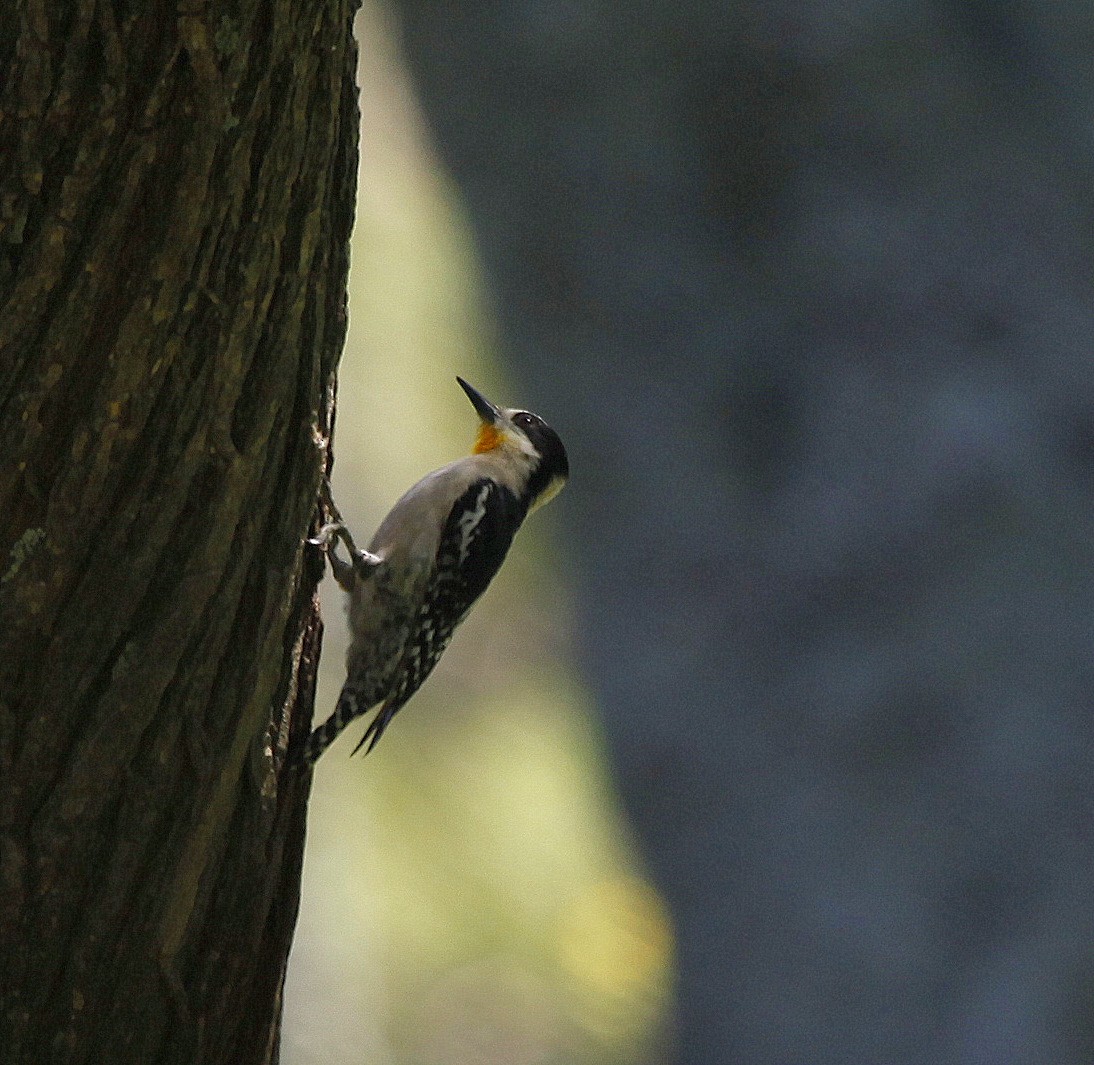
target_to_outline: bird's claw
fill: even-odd
[[[315,536],[307,539],[308,544],[323,549],[330,562],[337,583],[347,591],[352,588],[353,575],[363,579],[369,578],[382,560],[379,556],[357,547],[345,524],[330,498],[329,483],[325,482],[321,494],[328,513],[335,519],[323,525]],[[351,559],[348,563],[339,558],[336,550],[338,542],[343,543]]]
[[[382,562],[381,557],[368,551],[351,547],[347,544],[351,557],[354,569],[362,576],[369,576]]]
[[[316,536],[308,538],[307,542],[311,545],[323,548],[329,548],[333,540],[340,538],[347,532],[343,521],[339,520],[325,524]]]

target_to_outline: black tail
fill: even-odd
[[[395,702],[389,699],[385,702],[367,728],[365,732],[351,754],[355,754],[367,743],[365,754],[369,753],[375,746],[391,720],[402,706],[403,702]]]

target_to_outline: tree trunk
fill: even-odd
[[[0,423],[0,864],[0,1040],[5,1062],[268,1062],[276,1059],[281,987],[296,913],[308,780],[286,765],[285,747],[309,728],[321,628],[315,594],[322,559],[303,548],[328,453],[335,370],[345,331],[345,287],[355,188],[357,119],[351,0],[245,0],[230,5],[18,0],[0,14]]]

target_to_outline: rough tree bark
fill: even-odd
[[[276,1059],[281,987],[296,909],[308,782],[286,767],[285,745],[308,728],[320,629],[314,592],[322,561],[302,549],[327,455],[335,368],[344,336],[348,240],[354,205],[357,125],[353,0],[238,0],[232,3],[19,0],[0,11],[0,563],[0,1043],[5,1062],[264,1062]]]

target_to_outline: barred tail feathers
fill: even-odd
[[[312,766],[351,721],[368,710],[370,704],[362,704],[356,689],[352,688],[347,684],[342,690],[333,713],[327,720],[312,731],[305,744],[303,752],[303,763]]]

